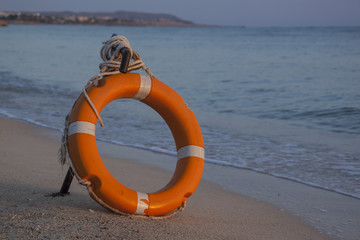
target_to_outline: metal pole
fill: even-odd
[[[49,197],[65,196],[69,194],[68,190],[69,190],[71,184],[74,176],[74,174],[70,166],[69,168],[66,175],[61,188],[59,192],[48,194],[44,196]]]
[[[70,166],[68,170],[62,186],[59,193],[62,194],[66,194],[70,193],[68,191],[72,182],[74,175],[71,168]]]

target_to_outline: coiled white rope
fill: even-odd
[[[100,55],[103,61],[99,66],[100,70],[99,74],[91,78],[87,84],[86,84],[85,88],[92,84],[97,85],[97,81],[102,77],[116,74],[120,73],[119,69],[121,64],[122,55],[121,52],[122,48],[129,48],[131,55],[131,59],[127,70],[128,72],[136,70],[141,68],[151,77],[155,77],[151,72],[151,70],[145,66],[139,54],[131,48],[129,41],[123,36],[113,36],[108,40],[103,43],[103,47],[101,48]]]

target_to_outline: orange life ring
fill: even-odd
[[[133,98],[141,101],[157,111],[169,126],[175,141],[178,159],[175,171],[172,178],[166,186],[154,193],[140,193],[124,186],[111,175],[103,163],[97,149],[95,135],[96,115],[82,93],[73,106],[69,121],[69,125],[67,141],[69,155],[72,163],[72,167],[79,179],[90,183],[88,188],[90,196],[103,206],[115,212],[121,213],[154,216],[160,216],[171,212],[180,207],[192,195],[200,181],[204,166],[204,147],[202,134],[196,118],[192,111],[186,106],[181,96],[168,86],[157,79],[135,73],[127,73],[106,77],[100,80],[98,86],[91,85],[85,90],[99,113],[107,104],[116,99],[123,98]]]

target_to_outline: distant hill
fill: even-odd
[[[11,24],[66,24],[89,25],[117,25],[140,26],[192,26],[197,25],[192,22],[180,19],[176,16],[168,14],[156,13],[128,12],[130,11],[102,12],[82,12],[62,11],[60,12],[0,12],[0,19]]]
[[[170,20],[168,21],[181,22],[191,23],[193,22],[183,20],[174,15],[158,13],[151,13],[133,12],[127,11],[105,12],[78,12],[65,11],[61,12],[41,12],[39,13],[45,16],[61,16],[65,17],[76,16],[99,17],[111,17],[116,19],[133,20],[156,21],[163,19]]]

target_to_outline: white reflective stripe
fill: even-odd
[[[137,192],[137,196],[138,200],[137,207],[135,214],[140,215],[146,215],[145,212],[149,207],[149,200],[148,195],[147,193]]]
[[[78,121],[70,124],[68,130],[68,136],[72,135],[73,134],[80,133],[84,133],[92,135],[96,136],[95,135],[95,133],[96,125],[92,123],[83,121]]]
[[[146,99],[145,98],[150,94],[151,86],[151,78],[149,76],[143,75],[139,75],[141,76],[141,80],[140,87],[136,95],[132,97],[135,99],[140,100]]]
[[[204,159],[204,152],[205,152],[203,147],[201,147],[193,145],[189,145],[181,148],[177,151],[177,158],[178,160],[182,159],[186,157],[191,157],[189,156],[198,157]]]

